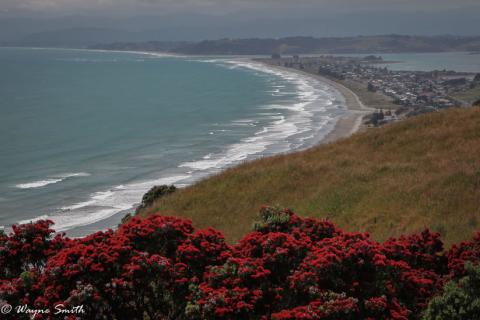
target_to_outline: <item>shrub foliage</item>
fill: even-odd
[[[35,319],[56,319],[56,306],[63,305],[66,309],[83,305],[85,315],[67,315],[68,319],[207,319],[255,319],[268,320],[319,319],[332,320],[365,319],[392,319],[399,320],[420,319],[433,297],[442,294],[443,284],[469,275],[468,263],[480,262],[480,237],[445,252],[438,234],[426,230],[419,235],[406,236],[380,243],[373,240],[365,233],[350,233],[339,229],[330,222],[299,217],[289,210],[263,207],[254,229],[234,246],[228,244],[221,233],[213,229],[195,230],[190,220],[154,215],[142,219],[135,217],[115,231],[98,232],[83,238],[71,239],[55,233],[49,220],[14,227],[12,233],[0,235],[0,302],[14,306],[27,305],[31,308],[51,310],[50,314],[36,314]],[[449,283],[442,297],[433,299],[428,315],[442,307],[441,301],[450,299],[453,286]],[[3,316],[7,319],[29,319],[30,315],[12,313]],[[460,282],[459,288],[467,287]]]
[[[175,192],[178,189],[173,185],[161,185],[159,186],[155,186],[150,189],[147,193],[145,193],[140,204],[137,209],[137,212],[152,205],[155,201],[160,199],[163,197]]]
[[[431,300],[425,313],[424,320],[462,320],[466,319],[471,320],[476,320],[480,319],[480,267],[468,263],[465,267],[465,276],[458,281],[450,281],[445,285],[443,294]]]

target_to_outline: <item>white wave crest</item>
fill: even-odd
[[[297,87],[295,92],[282,92],[282,89],[288,89],[286,84],[281,84],[274,82],[272,86],[274,94],[297,94],[297,102],[280,102],[260,107],[259,110],[276,110],[280,113],[260,112],[258,116],[267,115],[272,122],[264,126],[251,137],[243,139],[238,143],[232,145],[222,152],[215,154],[210,154],[197,161],[191,161],[180,164],[179,166],[199,171],[213,169],[221,169],[263,153],[268,149],[274,147],[274,153],[288,152],[292,150],[292,144],[287,140],[293,136],[302,135],[294,146],[299,147],[309,139],[313,139],[318,132],[324,127],[324,123],[318,121],[314,124],[314,115],[319,112],[323,113],[322,118],[328,120],[334,120],[328,111],[338,93],[330,90],[331,88],[321,83],[316,78],[275,68],[249,60],[237,59],[203,59],[202,62],[213,63],[233,69],[241,68],[264,74],[270,74]],[[233,121],[230,125],[235,126],[255,126],[257,120],[251,119],[241,119]],[[314,125],[321,125],[316,129]]]
[[[71,173],[61,174],[56,176],[41,180],[30,182],[18,184],[14,187],[21,189],[32,189],[37,188],[44,187],[51,184],[55,184],[63,181],[70,178],[77,177],[85,177],[90,175],[90,174],[82,172],[78,173]]]
[[[170,184],[187,179],[191,175],[176,175],[155,180],[118,186],[108,190],[93,193],[87,201],[82,202],[60,208],[59,212],[49,215],[45,215],[33,219],[20,221],[19,223],[26,223],[45,219],[52,220],[55,224],[55,230],[61,232],[74,228],[92,224],[108,218],[122,211],[133,209],[136,204],[140,202],[141,198],[152,186],[157,185]]]

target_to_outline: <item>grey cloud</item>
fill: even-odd
[[[271,10],[292,10],[313,9],[340,12],[344,11],[395,10],[415,11],[420,10],[431,11],[453,9],[464,7],[480,7],[478,0],[401,0],[280,0],[162,0],[0,0],[0,10],[13,10],[17,11],[26,10],[33,12],[37,11],[64,12],[79,10],[107,10],[137,12],[154,10],[158,12],[179,11],[187,12],[224,13],[240,11]]]
[[[84,28],[96,28],[114,30],[120,34],[125,31],[125,40],[190,40],[226,37],[275,37],[299,35],[316,36],[331,36],[397,33],[404,34],[448,34],[471,35],[478,34],[478,18],[480,14],[480,0],[475,0],[0,0],[0,41],[22,38],[32,33]],[[128,32],[134,32],[136,36],[126,37]]]

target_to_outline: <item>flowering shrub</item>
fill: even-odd
[[[418,269],[423,269],[432,270],[439,274],[443,274],[447,272],[448,268],[447,264],[448,260],[443,254],[443,244],[438,233],[433,233],[428,230],[424,230],[421,234],[416,234],[408,236],[402,236],[398,239],[388,239],[383,245],[382,252],[391,259],[398,261],[405,261],[412,267]]]
[[[62,234],[54,235],[54,230],[50,228],[53,222],[48,220],[43,220],[33,224],[15,225],[13,227],[12,233],[8,236],[4,234],[0,234],[0,278],[4,279],[15,278],[19,276],[22,272],[28,271],[34,269],[41,269],[45,264],[49,256],[54,254],[63,247],[66,241]]]
[[[457,279],[465,274],[465,262],[480,263],[480,235],[446,252],[438,235],[427,230],[418,235],[404,236],[381,243],[374,241],[365,233],[353,233],[342,231],[328,221],[301,218],[289,210],[262,207],[254,229],[234,246],[227,244],[222,234],[214,229],[195,230],[190,221],[173,217],[155,215],[142,219],[135,217],[115,231],[98,232],[80,239],[70,239],[54,233],[48,220],[14,227],[11,235],[0,234],[0,304],[7,303],[13,306],[27,305],[31,308],[51,311],[35,315],[35,319],[55,319],[55,306],[62,305],[66,308],[83,305],[85,314],[77,316],[83,319],[260,319],[264,320],[317,319],[333,320],[364,319],[392,319],[399,320],[420,319],[432,297],[442,294],[443,284],[452,279]],[[6,319],[29,319],[30,314],[5,314]]]
[[[357,300],[348,296],[347,298],[345,294],[336,294],[332,292],[325,292],[320,296],[318,300],[310,303],[306,306],[297,307],[290,310],[283,310],[280,312],[272,314],[272,320],[290,320],[305,319],[303,320],[324,319],[353,320],[357,319],[358,311]]]
[[[470,262],[476,264],[480,264],[480,232],[474,236],[473,241],[466,242],[462,242],[461,244],[452,246],[448,253],[448,268],[452,276],[457,278],[463,276],[465,273],[465,263]]]

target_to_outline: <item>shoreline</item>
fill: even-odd
[[[346,112],[338,117],[332,129],[317,141],[299,150],[290,150],[286,152],[288,154],[313,148],[319,145],[333,142],[339,139],[346,138],[362,129],[362,120],[365,115],[374,111],[375,109],[366,106],[352,90],[339,83],[321,76],[295,69],[272,65],[252,58],[240,59],[248,62],[262,65],[271,69],[289,73],[299,76],[313,79],[321,84],[325,84],[337,92],[344,101],[344,105],[346,108]],[[135,209],[130,210],[123,210],[106,219],[87,225],[77,228],[69,229],[70,233],[77,234],[78,230],[83,235],[82,229],[91,233],[98,229],[103,230],[116,227],[126,215],[132,213]],[[191,186],[212,175],[208,174],[192,181],[192,182],[186,186]],[[228,166],[221,169],[220,172],[214,173],[214,175],[241,164],[237,163],[232,166]],[[144,52],[131,52],[129,53],[148,54]],[[276,156],[272,155],[262,156],[261,158]],[[257,159],[251,159],[247,161],[254,161]]]
[[[320,144],[331,142],[341,138],[347,137],[356,132],[361,128],[361,121],[364,115],[372,110],[362,103],[354,92],[340,84],[320,76],[298,70],[273,65],[256,60],[252,58],[246,59],[239,59],[257,64],[275,70],[279,70],[283,72],[310,79],[309,81],[316,82],[322,85],[326,85],[335,91],[342,100],[342,105],[347,109],[341,115],[337,115],[333,122],[325,129],[323,136],[318,136],[317,140],[307,144],[302,150],[313,148]],[[134,211],[137,204],[132,204],[132,209],[121,210],[100,220],[95,220],[87,224],[73,226],[63,230],[74,237],[93,233],[99,230],[103,230],[116,227],[121,220],[126,214]],[[128,53],[135,54],[160,56],[156,53],[135,51],[121,51],[121,53]],[[197,179],[191,181],[190,185],[194,184],[211,175],[202,175]],[[220,172],[238,165],[242,163],[236,163],[231,166],[223,167]],[[290,149],[284,153],[293,153],[301,150]],[[262,158],[272,156],[277,154],[268,154],[260,156]],[[246,161],[251,161],[257,158],[253,158]],[[112,52],[110,49],[104,52]],[[39,218],[37,218],[27,220],[34,220]]]
[[[346,138],[361,130],[362,130],[362,120],[364,116],[375,111],[375,108],[368,107],[362,102],[356,93],[342,84],[320,75],[296,69],[284,67],[268,63],[252,57],[250,58],[239,58],[251,62],[258,63],[267,67],[299,75],[313,78],[334,88],[345,100],[345,105],[348,110],[347,114],[340,116],[336,122],[333,129],[312,146],[307,147],[307,149],[319,144],[330,143],[342,138]],[[138,54],[162,57],[182,58],[191,57],[212,57],[208,55],[186,55],[162,52],[146,51],[118,50],[78,48],[60,48],[64,50],[72,50],[98,52],[110,52],[123,53]],[[31,49],[60,49],[58,48],[28,47]],[[226,59],[226,56],[219,56]]]
[[[344,99],[347,110],[346,114],[339,117],[331,131],[315,145],[333,142],[340,139],[349,137],[357,132],[362,131],[362,120],[364,116],[375,111],[375,108],[368,107],[362,102],[356,93],[342,84],[322,76],[296,69],[279,66],[255,59],[250,59],[251,61],[265,65],[271,68],[303,76],[310,77],[335,89]],[[316,145],[308,147],[309,148],[313,147]]]

